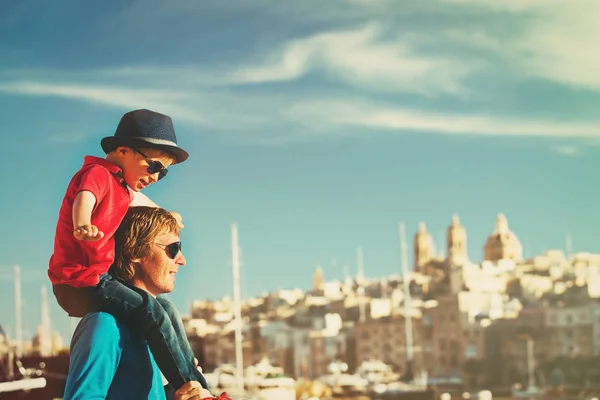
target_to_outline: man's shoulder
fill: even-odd
[[[122,334],[128,332],[128,329],[115,317],[111,314],[106,312],[93,312],[85,315],[80,321],[77,330],[82,331],[92,330],[97,331],[99,330]]]

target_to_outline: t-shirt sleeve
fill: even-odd
[[[120,330],[114,317],[106,313],[95,313],[84,316],[76,328],[71,344],[70,362],[64,395],[64,400],[84,400],[106,399],[107,395],[120,361],[126,338],[123,330]]]
[[[78,184],[75,189],[75,194],[82,191],[88,191],[94,194],[98,203],[104,198],[108,191],[110,184],[110,180],[113,179],[111,172],[105,168],[99,165],[93,165],[81,174]]]

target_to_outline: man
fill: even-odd
[[[160,372],[146,343],[139,330],[107,313],[100,312],[88,314],[82,318],[74,334],[71,345],[70,366],[63,400],[78,399],[166,399]],[[179,269],[186,262],[181,250],[180,225],[173,215],[164,209],[140,206],[130,208],[115,235],[115,263],[111,269],[111,273],[135,290],[154,297],[167,309],[171,303],[156,296],[171,292],[175,286],[175,277]],[[214,397],[194,380],[186,383],[175,392],[175,400],[196,400]],[[185,335],[180,318],[173,306],[166,310],[179,334]],[[218,399],[230,400],[224,392]]]

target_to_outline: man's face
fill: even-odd
[[[158,236],[151,246],[151,254],[147,257],[141,259],[135,270],[135,274],[133,278],[133,283],[137,286],[156,296],[160,294],[168,293],[174,290],[175,284],[175,276],[179,268],[184,265],[187,261],[180,250],[172,259],[168,246],[175,242],[181,241],[178,234],[168,232]]]

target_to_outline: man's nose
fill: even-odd
[[[158,177],[159,173],[158,172],[150,175],[150,181],[151,179],[152,183],[154,183],[158,181]]]
[[[177,264],[182,266],[186,264],[186,260],[185,257],[181,251],[180,251],[177,256],[175,260]]]

